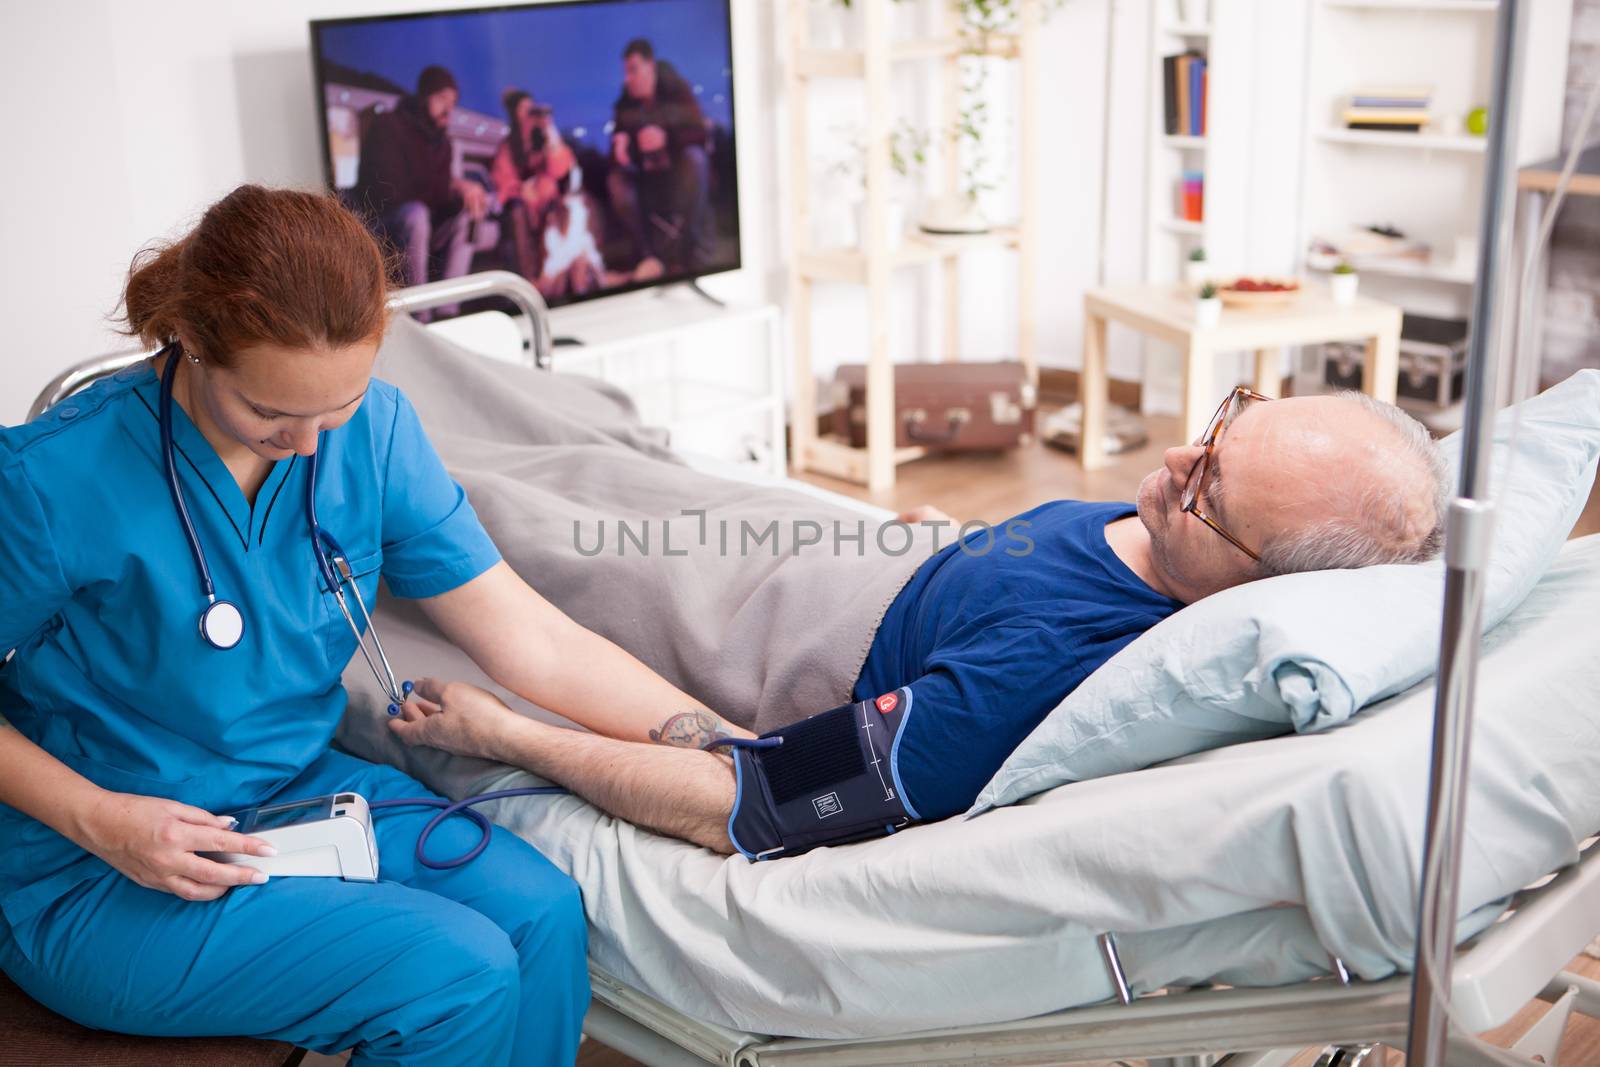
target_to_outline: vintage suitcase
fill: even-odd
[[[1035,425],[1036,391],[1020,362],[999,362],[894,364],[896,447],[921,446],[940,451],[1006,450],[1031,441]],[[866,366],[848,363],[836,369],[832,431],[857,448],[866,445]]]

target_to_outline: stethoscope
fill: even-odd
[[[376,681],[390,700],[389,713],[396,716],[412,689],[412,682],[398,683],[345,553],[335,538],[321,526],[316,515],[315,497],[321,441],[309,459],[305,504],[311,542],[320,575],[332,593]],[[488,801],[528,795],[567,795],[567,789],[547,786],[502,790],[451,801],[435,797],[396,798],[369,802],[371,810],[426,806],[440,809],[421,831],[414,847],[417,861],[433,870],[449,870],[469,863],[487,848],[491,840],[491,822],[473,807]],[[173,436],[173,393],[177,364],[186,357],[180,345],[172,343],[157,354],[169,357],[161,376],[159,408],[160,435],[167,483],[207,601],[198,621],[201,637],[213,648],[226,651],[237,646],[243,638],[244,622],[241,610],[233,602],[218,598],[204,552],[193,524],[177,474]],[[466,816],[476,824],[481,835],[477,843],[459,856],[439,860],[426,855],[426,845],[431,835],[447,818]],[[766,747],[782,744],[782,738],[763,739],[721,738],[705,746]],[[347,583],[354,596],[355,602],[373,642],[374,659],[343,590]]]
[[[308,460],[309,469],[306,481],[305,504],[311,543],[320,576],[333,596],[377,682],[390,701],[393,715],[410,694],[411,682],[398,683],[343,548],[318,521],[315,500],[321,442]],[[197,622],[202,639],[213,648],[224,652],[237,646],[244,636],[244,617],[238,605],[217,596],[213,579],[178,477],[173,436],[173,394],[177,365],[185,358],[198,362],[194,356],[185,356],[180,345],[174,342],[157,354],[168,356],[160,382],[159,414],[160,436],[167,484],[207,602]],[[366,629],[359,627],[344,589],[347,584]],[[365,634],[371,634],[373,649],[369,651]]]

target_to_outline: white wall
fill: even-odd
[[[0,351],[0,424],[20,421],[32,396],[60,369],[89,356],[128,345],[108,323],[130,258],[145,242],[183,230],[206,205],[242,181],[318,186],[322,174],[306,25],[310,18],[467,6],[481,0],[122,0],[58,0],[0,7],[0,97],[11,102],[13,152],[0,173],[0,310],[7,322],[8,342]],[[1039,351],[1044,364],[1070,366],[1079,362],[1082,288],[1095,283],[1099,264],[1102,90],[1106,80],[1105,24],[1114,1],[1120,18],[1137,17],[1144,0],[1070,0],[1045,27],[1044,107],[1046,138],[1038,157],[1048,176],[1039,225],[1048,233],[1040,277]],[[707,287],[732,299],[780,299],[784,289],[779,156],[785,148],[777,0],[733,0],[745,270],[711,280]],[[1013,354],[1014,318],[1009,255],[973,259],[964,269],[963,347],[972,359]],[[1130,116],[1113,122],[1113,191],[1106,257],[1113,281],[1141,275],[1142,220],[1136,190],[1143,177],[1142,129]],[[859,357],[861,294],[842,290],[819,299],[819,363]],[[917,308],[918,281],[908,276],[899,302],[908,327],[904,359],[931,354],[938,344]],[[1143,76],[1141,31],[1121,35],[1113,75],[1136,81]],[[1136,352],[1114,351],[1113,372],[1137,377]],[[930,283],[921,293],[931,300],[939,287]]]

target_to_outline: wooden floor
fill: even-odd
[[[1064,498],[1132,500],[1141,478],[1160,463],[1162,448],[1176,442],[1177,419],[1146,417],[1152,444],[1116,458],[1109,467],[1085,476],[1072,455],[1037,444],[1009,453],[918,460],[900,467],[894,489],[873,495],[862,488],[821,476],[803,476],[811,483],[899,511],[923,504],[932,504],[959,520],[979,519],[996,523],[1047,500]],[[1600,1065],[1600,1021],[1578,1017],[1570,1024],[1562,1053],[1565,1065]],[[1488,1036],[1498,1044],[1509,1045],[1547,1010],[1543,1003],[1533,1002],[1505,1026]],[[577,1058],[580,1067],[631,1067],[636,1061],[588,1040]],[[1600,532],[1600,493],[1594,492],[1574,534]],[[1580,956],[1572,970],[1600,980],[1600,960]],[[1311,1067],[1315,1052],[1296,1060],[1296,1067]],[[1392,1052],[1387,1067],[1404,1062],[1402,1056]],[[1132,1061],[1129,1067],[1141,1067],[1145,1061]]]
[[[1040,503],[1058,498],[1132,501],[1142,477],[1160,464],[1164,449],[1177,442],[1178,420],[1171,417],[1145,416],[1151,443],[1139,449],[1115,457],[1106,468],[1087,474],[1078,466],[1075,455],[1037,443],[1010,452],[961,454],[920,459],[898,467],[896,487],[873,495],[863,488],[820,475],[799,475],[805,481],[898,511],[924,504],[936,506],[959,521],[976,520],[998,523]]]

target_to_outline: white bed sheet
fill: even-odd
[[[1138,772],[1060,787],[1013,808],[911,829],[883,840],[753,866],[639,830],[569,797],[518,799],[484,807],[580,881],[591,923],[591,956],[605,970],[691,1016],[755,1033],[825,1037],[870,1036],[1018,1018],[1105,999],[1113,993],[1094,941],[1101,931],[1115,931],[1136,992],[1205,981],[1267,985],[1324,974],[1335,954],[1360,978],[1379,979],[1405,967],[1412,939],[1433,695],[1425,684],[1376,706],[1342,729],[1234,746]],[[1581,841],[1600,827],[1600,655],[1594,606],[1600,602],[1600,535],[1571,543],[1529,599],[1485,641],[1461,887],[1463,937],[1490,924],[1511,892],[1575,858]],[[494,764],[399,748],[384,728],[376,695],[355,692],[342,741],[359,755],[396,762],[436,789],[454,795],[532,783],[530,776]],[[398,642],[435,659],[442,653],[432,636],[402,632]]]

